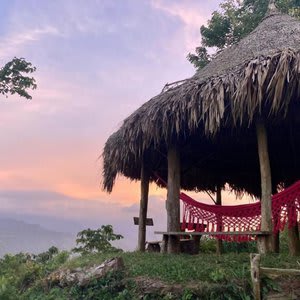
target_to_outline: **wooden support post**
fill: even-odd
[[[201,236],[195,236],[193,237],[194,243],[194,254],[199,254],[200,248],[200,242]]]
[[[168,249],[168,244],[169,236],[167,235],[163,235],[163,239],[161,249],[161,253],[167,253]]]
[[[250,256],[251,271],[251,275],[253,291],[253,295],[255,300],[261,300],[261,295],[260,276],[260,255],[251,253]]]
[[[296,221],[296,224],[290,228],[288,228],[288,237],[289,251],[290,255],[295,256],[300,254],[300,250],[299,231],[298,224]],[[293,220],[297,220],[297,214],[296,210],[289,209],[288,212],[288,216],[289,222],[292,222]],[[296,205],[295,202],[294,205]]]
[[[280,253],[280,231],[279,231],[275,233],[274,234],[273,240],[274,244],[274,252],[276,253]]]
[[[299,232],[299,228],[297,223],[296,225],[291,228],[288,228],[289,247],[289,251],[290,255],[295,256],[300,255],[300,247]]]
[[[260,164],[261,184],[261,231],[267,231],[272,232],[273,227],[272,224],[272,189],[271,172],[268,148],[267,133],[265,125],[261,120],[256,123],[256,128],[258,147],[259,160]],[[273,235],[269,235],[258,239],[259,246],[258,247],[261,253],[273,252],[274,248]]]
[[[274,247],[274,251],[275,253],[279,253],[280,251],[280,232],[278,229],[278,232],[274,233],[273,237]],[[280,214],[274,214],[273,217],[273,225],[274,227],[276,223],[277,225],[279,221]]]
[[[146,234],[146,224],[147,214],[148,202],[149,182],[149,172],[146,168],[144,163],[142,163],[141,172],[141,197],[140,201],[139,222],[138,243],[138,250],[142,252],[146,251],[145,250]]]
[[[180,204],[179,200],[180,192],[180,155],[178,149],[173,144],[168,150],[168,182],[167,187],[168,185],[167,200],[167,231],[172,232],[176,232],[180,231]],[[180,251],[179,236],[170,236],[168,240],[168,253],[177,253]]]
[[[221,187],[220,185],[217,186],[216,195],[216,205],[222,205]],[[222,240],[218,239],[216,241],[216,252],[219,256],[220,255],[223,253],[223,245]],[[219,218],[221,217],[218,217],[217,222],[217,231],[222,232],[222,219]]]

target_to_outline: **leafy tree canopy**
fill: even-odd
[[[31,99],[32,98],[27,91],[29,89],[34,89],[37,87],[35,79],[25,75],[32,73],[37,69],[29,62],[28,62],[23,58],[15,58],[7,63],[6,63],[4,67],[0,68],[0,93],[6,96],[16,94],[27,99]]]
[[[214,11],[211,18],[208,22],[207,26],[202,25],[200,29],[201,37],[201,42],[202,46],[195,49],[195,53],[189,53],[186,58],[194,65],[196,69],[201,69],[213,58],[214,54],[210,55],[208,50],[210,48],[214,48],[209,52],[218,52],[231,45],[237,42],[248,34],[259,24],[266,13],[268,6],[269,0],[225,0],[220,5],[220,11]],[[300,17],[300,0],[277,0],[276,3],[277,8],[282,12],[287,13],[293,16]]]
[[[112,225],[102,225],[99,229],[95,230],[87,229],[82,231],[77,234],[76,244],[80,246],[73,249],[73,252],[84,254],[94,252],[102,253],[116,251],[120,251],[120,250],[112,246],[110,242],[113,241],[122,239],[123,237],[122,235],[114,233]]]

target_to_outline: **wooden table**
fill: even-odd
[[[201,236],[206,235],[212,236],[223,235],[236,235],[234,236],[243,235],[257,236],[260,237],[265,236],[271,234],[270,232],[266,231],[257,231],[231,232],[194,232],[196,231],[189,232],[185,231],[185,232],[178,231],[180,232],[162,231],[156,231],[153,233],[163,235],[163,241],[161,249],[161,252],[166,253],[167,251],[169,238],[172,237],[185,236],[190,238],[188,239],[193,239],[195,244],[196,249],[195,253],[196,255],[199,251],[200,240]]]

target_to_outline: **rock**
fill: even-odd
[[[107,260],[99,265],[87,268],[77,268],[73,270],[67,269],[55,271],[48,276],[45,283],[47,287],[55,285],[62,287],[77,285],[82,286],[80,287],[87,286],[92,281],[103,277],[112,271],[119,271],[124,269],[124,263],[122,257],[117,257]]]

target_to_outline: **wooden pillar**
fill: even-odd
[[[216,205],[222,205],[221,187],[220,185],[217,186],[216,195]],[[216,241],[216,251],[219,255],[223,253],[223,245],[222,240],[218,239]],[[222,218],[221,220],[219,216],[217,220],[217,231],[222,231]]]
[[[280,230],[278,230],[273,236],[274,247],[274,251],[275,253],[279,253],[280,251]],[[273,226],[277,226],[278,222],[280,222],[280,213],[274,213],[273,218]],[[275,191],[273,188],[273,193],[275,193],[277,192],[276,188]]]
[[[279,253],[280,251],[280,231],[279,231],[275,233],[274,234],[274,251],[275,253]]]
[[[288,228],[289,251],[290,255],[295,256],[300,255],[300,245],[299,234],[299,230],[298,223],[296,223],[296,225],[290,228]]]
[[[148,203],[149,183],[149,172],[146,168],[144,163],[142,163],[141,172],[141,197],[140,202],[139,221],[138,242],[138,250],[142,252],[146,251],[145,250],[146,234],[146,225],[147,213]]]
[[[250,255],[250,259],[251,269],[250,267],[252,283],[253,293],[254,300],[261,300],[261,293],[260,274],[260,255],[251,253]]]
[[[178,149],[173,144],[168,150],[168,181],[167,188],[168,186],[167,199],[167,231],[172,232],[178,232],[180,229],[180,198],[179,200],[180,192],[180,155]],[[179,240],[179,236],[169,236],[168,245],[168,250],[167,248],[168,253],[178,253],[180,249]]]
[[[261,183],[261,231],[268,231],[272,232],[273,228],[272,221],[272,189],[271,172],[268,148],[267,133],[265,125],[262,120],[256,123],[256,128],[258,147],[259,161],[260,165]],[[258,247],[261,253],[273,252],[274,249],[273,236],[272,234],[258,238],[259,247]]]

